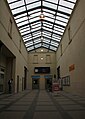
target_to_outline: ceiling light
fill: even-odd
[[[43,52],[43,49],[41,49],[41,52]]]
[[[41,60],[43,60],[43,57],[41,57]]]
[[[43,40],[43,36],[41,36],[41,40]]]
[[[43,13],[41,13],[40,18],[40,19],[44,19],[45,17]]]

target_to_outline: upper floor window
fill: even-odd
[[[69,25],[68,29],[68,33],[69,43],[70,44],[72,40],[71,37],[71,29]]]
[[[38,55],[34,55],[33,58],[33,63],[38,63]]]
[[[12,37],[12,21],[10,17],[8,28],[8,34],[10,37],[11,39]]]
[[[50,55],[46,55],[46,63],[51,63],[51,56]]]
[[[61,54],[62,57],[62,43],[60,46]]]

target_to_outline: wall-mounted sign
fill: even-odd
[[[50,73],[50,67],[35,67],[34,70],[35,73],[40,73],[38,74],[42,73],[40,74],[45,73]]]
[[[75,65],[73,64],[69,66],[69,71],[71,71],[75,69]]]

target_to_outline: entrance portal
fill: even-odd
[[[52,89],[52,78],[46,78],[45,81],[45,89],[49,91],[53,90]]]
[[[39,79],[34,79],[33,77],[32,82],[32,89],[39,89]]]

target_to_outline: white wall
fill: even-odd
[[[15,61],[15,67],[16,65],[15,70],[15,93],[17,89],[16,85],[17,87],[17,76],[18,74],[20,78],[19,91],[23,90],[22,89],[22,79],[24,76],[24,66],[28,67],[27,66],[27,62],[28,62],[27,60],[28,52],[27,52],[21,37],[17,27],[14,20],[9,8],[7,2],[4,0],[0,0],[0,39],[6,47],[7,48],[8,48],[10,52],[14,55],[16,60]],[[8,35],[8,31],[10,20],[11,19],[12,21],[12,38]],[[20,45],[20,39],[21,41],[21,48]]]
[[[74,92],[72,93],[77,93],[81,95],[84,95],[85,93],[84,94],[85,86],[85,74],[84,76],[85,72],[85,12],[84,14],[85,8],[85,0],[78,0],[78,2],[73,13],[68,25],[61,42],[62,46],[62,56],[61,53],[60,48],[59,46],[58,50],[56,54],[57,60],[57,66],[60,66],[61,72],[60,70],[61,76],[62,77],[69,75],[70,75],[71,86],[67,87],[64,87],[64,90]],[[70,44],[69,45],[68,29],[70,25],[70,32],[71,38],[72,40]],[[73,65],[74,63],[75,69],[71,71],[69,71],[69,66]]]
[[[28,63],[29,77],[28,87],[31,89],[32,87],[32,80],[31,76],[33,75],[37,75],[34,73],[34,67],[50,67],[51,72],[49,73],[53,75],[56,73],[56,64],[55,66],[56,62],[55,57],[55,52],[47,52],[46,48],[45,50],[44,48],[42,53],[40,48],[39,50],[38,48],[38,50],[35,51],[37,52],[32,52],[28,54]],[[37,63],[33,63],[35,62],[33,58],[34,58],[34,55],[37,55],[38,56],[38,60]],[[46,56],[49,55],[50,57],[50,61],[52,62],[48,63],[47,64]],[[41,84],[44,84],[43,79],[41,79]],[[42,57],[43,57],[43,60],[39,59]]]

